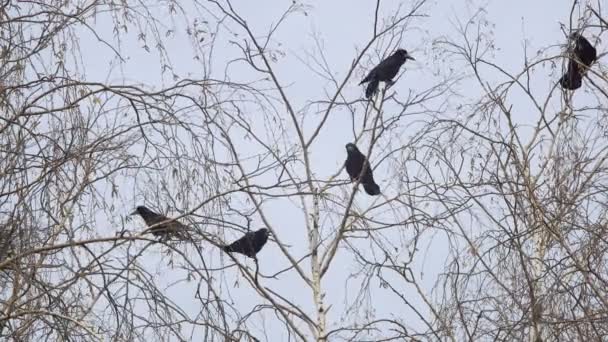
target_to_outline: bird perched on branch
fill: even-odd
[[[369,195],[374,196],[380,194],[380,189],[373,179],[373,174],[367,158],[360,152],[356,145],[352,143],[346,144],[347,156],[345,163],[346,170],[350,177],[351,181],[357,181],[361,176],[361,184],[363,185],[365,192]],[[364,173],[362,171],[365,165]]]
[[[156,213],[144,206],[138,206],[134,212],[131,215],[139,214],[143,219],[148,227],[151,227],[150,232],[155,236],[161,238],[161,241],[172,236],[176,236],[180,239],[184,240],[188,239],[187,227],[178,221],[169,218],[163,215]]]
[[[380,80],[390,85],[394,83],[392,79],[396,76],[399,71],[400,67],[404,64],[407,59],[416,60],[408,54],[406,50],[402,49],[399,49],[371,70],[367,76],[359,83],[360,85],[369,81],[365,94],[366,98],[371,98],[377,91]]]
[[[269,236],[269,231],[265,227],[254,232],[249,232],[239,239],[235,241],[229,245],[225,245],[223,248],[224,252],[231,253],[235,252],[238,253],[243,254],[251,258],[256,259],[256,255],[262,248],[266,243]]]
[[[572,90],[580,88],[582,84],[582,79],[590,66],[597,58],[597,50],[589,43],[590,42],[577,32],[575,32],[570,36],[570,40],[573,42],[566,73],[561,77],[559,82],[562,88]]]

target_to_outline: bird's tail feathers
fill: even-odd
[[[367,184],[363,184],[364,189],[368,195],[373,196],[381,194],[379,186],[375,183],[365,183]]]
[[[232,251],[231,247],[229,246],[231,245],[224,245],[222,248],[223,251],[227,253],[231,253]]]
[[[370,81],[366,89],[366,90],[365,94],[368,99],[372,97],[377,91],[379,85],[379,81],[377,80],[373,80],[371,81]]]
[[[574,73],[569,71],[561,77],[559,81],[560,84],[562,88],[570,90],[574,90],[580,88],[580,87],[582,83],[582,76],[578,73]]]

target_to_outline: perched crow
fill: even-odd
[[[380,81],[386,82],[391,85],[395,82],[391,81],[397,74],[400,68],[405,62],[407,59],[416,60],[409,55],[406,50],[398,49],[397,51],[371,70],[367,76],[360,82],[360,85],[369,81],[365,94],[366,98],[372,97],[376,92]]]
[[[373,174],[370,166],[365,157],[358,149],[355,144],[351,143],[346,144],[347,156],[345,163],[346,170],[350,177],[351,181],[357,181],[361,175],[361,182],[367,194],[372,196],[380,194],[380,189],[373,179]],[[364,173],[362,174],[363,165],[366,164]]]
[[[150,229],[150,231],[154,236],[161,237],[161,240],[174,235],[181,239],[187,239],[187,227],[181,223],[175,220],[173,220],[165,216],[154,212],[144,206],[138,206],[136,210],[130,215],[139,214],[148,226],[155,226]]]
[[[268,239],[269,233],[268,229],[263,228],[254,232],[249,232],[239,239],[230,244],[223,247],[223,250],[228,253],[236,252],[237,253],[243,254],[251,258],[256,259],[256,255],[262,248],[266,243]]]
[[[572,59],[570,59],[568,65],[566,73],[560,78],[559,82],[562,88],[566,89],[573,90],[580,88],[582,84],[582,75],[579,69],[579,64]]]
[[[559,82],[562,87],[566,89],[573,90],[580,88],[582,84],[582,79],[587,70],[597,58],[597,51],[583,36],[578,33],[573,33],[570,38],[573,42],[573,47],[570,56],[566,73],[561,77]]]

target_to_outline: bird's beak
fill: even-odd
[[[407,55],[406,58],[407,59],[415,60],[415,58],[409,55]]]
[[[134,215],[138,213],[136,209],[135,211],[132,212],[128,215]]]

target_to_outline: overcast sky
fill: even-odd
[[[565,41],[559,24],[568,22],[571,6],[570,2],[553,0],[475,1],[453,1],[429,1],[419,12],[427,15],[410,21],[400,47],[407,49],[417,60],[407,62],[404,73],[393,88],[399,96],[430,87],[447,74],[450,68],[462,72],[463,61],[442,53],[436,42],[446,38],[461,41],[456,29],[458,22],[465,23],[483,6],[489,25],[483,29],[492,33],[496,50],[486,57],[513,73],[523,69],[524,48],[532,59],[540,51],[545,57],[559,54]],[[374,2],[358,0],[308,2],[307,15],[295,14],[289,17],[275,35],[271,45],[284,51],[275,64],[277,74],[296,110],[316,121],[319,115],[314,107],[305,106],[311,101],[325,99],[334,89],[330,83],[311,72],[303,62],[315,48],[315,35],[321,39],[323,51],[336,78],[341,80],[372,34]],[[159,88],[172,82],[168,75],[161,75],[157,55],[141,48],[141,43],[128,36],[123,42],[121,52],[129,61],[107,74],[111,51],[102,49],[98,43],[83,35],[82,44],[88,78],[121,83],[139,83]],[[345,157],[344,145],[353,140],[350,114],[338,111],[332,115],[312,151],[314,171],[318,178],[328,177],[340,169]],[[340,327],[346,302],[352,302],[363,279],[348,277],[358,269],[350,252],[340,251],[324,283],[326,305],[330,307],[328,323],[329,329]],[[265,207],[278,234],[297,256],[306,255],[306,230],[303,215],[290,200],[271,200]],[[199,310],[200,302],[193,299],[196,282],[171,284],[184,277],[184,273],[159,259],[162,248],[157,245],[149,250],[146,262],[158,281],[167,284],[167,293],[187,312],[194,316]],[[203,66],[193,59],[193,51],[182,23],[168,20],[160,9],[158,19],[175,32],[167,41],[174,73],[183,79],[201,77]],[[429,295],[445,262],[447,246],[444,235],[434,234],[425,237],[412,267]],[[234,5],[258,35],[263,35],[289,5],[290,1],[265,0],[261,1],[235,1]],[[374,279],[370,285],[373,295],[369,300],[375,317],[396,317],[407,320],[411,327],[423,329],[414,314]],[[232,298],[242,313],[248,312],[256,305],[266,303],[233,268],[223,271],[223,283],[217,282],[223,296]],[[313,314],[312,294],[292,270],[272,280],[264,279],[264,286],[271,287]],[[217,39],[212,61],[212,77],[223,79],[226,62],[238,57],[238,50],[228,41],[242,39],[231,35],[224,27]],[[265,314],[254,319],[260,323],[258,332],[253,328],[251,332],[259,338],[271,341],[287,341],[281,322],[273,315]],[[271,241],[259,255],[262,274],[269,275],[286,267],[288,262]],[[356,69],[357,73],[344,89],[344,95],[354,98],[365,90],[357,81],[380,59],[375,46]],[[116,215],[125,216],[135,206],[149,199],[137,190],[145,187],[131,184],[125,188],[136,190],[120,194],[122,205],[116,209]],[[534,90],[548,92],[560,76],[551,75],[551,69],[549,65],[536,71]],[[538,119],[528,115],[529,104],[513,102],[515,122],[526,124]],[[209,266],[231,264],[230,260],[208,245],[205,255]],[[381,17],[389,17],[398,5],[408,9],[409,1],[382,1]],[[391,192],[385,170],[386,166],[380,165],[376,170],[376,179],[385,192]],[[458,89],[463,101],[480,97],[478,88],[467,88],[465,82]],[[402,286],[403,294],[415,306],[426,312],[419,297],[409,293],[408,286]],[[413,133],[414,122],[403,122],[400,134],[404,143]],[[238,76],[236,64],[230,74],[234,81],[242,81],[255,76],[246,71]],[[111,33],[109,20],[99,20],[96,27],[100,32]],[[359,193],[356,202],[362,208],[373,205],[373,201]],[[232,239],[238,237],[237,232],[227,232],[225,238]],[[487,73],[490,81],[500,80],[496,74]],[[205,16],[194,12],[189,13],[191,19]],[[134,220],[131,228],[141,227],[142,222]],[[254,228],[261,228],[259,219],[253,223]],[[323,227],[325,233],[331,232],[334,227]],[[261,332],[262,327],[268,328],[266,338]],[[456,108],[458,98],[451,98],[452,104]],[[243,262],[253,266],[253,261],[243,258]],[[305,126],[309,135],[313,124]],[[290,135],[294,134],[293,128],[287,125]]]

